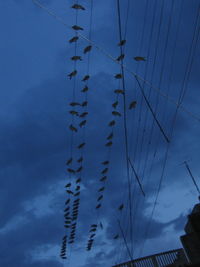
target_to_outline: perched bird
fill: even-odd
[[[70,79],[71,81],[72,77],[76,76],[77,72],[75,69],[73,72],[72,70],[72,72],[68,74],[68,76]]]
[[[66,188],[71,186],[71,183],[69,183],[65,185]]]
[[[96,234],[95,233],[90,235],[90,239],[92,239]]]
[[[70,228],[70,225],[64,225],[65,228]]]
[[[88,116],[88,112],[83,112],[83,113],[78,116],[82,118],[84,118],[87,114]]]
[[[82,81],[86,81],[91,77],[89,75],[85,75],[83,79],[82,80]]]
[[[124,207],[124,206],[125,205],[121,204],[118,209],[119,210],[121,211]]]
[[[75,42],[80,38],[77,36],[75,36],[69,40],[69,43],[71,43]]]
[[[127,40],[121,40],[118,44],[118,46],[122,46],[125,45],[126,41]]]
[[[81,165],[76,171],[77,173],[82,171],[83,167]]]
[[[75,127],[71,124],[69,127],[70,130],[76,132],[78,131],[76,127]]]
[[[84,52],[85,55],[86,53],[91,51],[92,47],[90,44],[89,46],[85,47],[83,52]]]
[[[99,201],[102,199],[103,199],[103,195],[100,195],[98,199],[96,200]]]
[[[92,223],[91,228],[97,228],[97,224],[93,224]]]
[[[73,195],[76,196],[80,195],[80,192],[78,192]]]
[[[79,197],[78,199],[74,200],[74,202],[79,202],[80,201]]]
[[[70,190],[66,190],[66,192],[73,195],[73,192]]]
[[[115,111],[114,111],[111,113],[115,116],[121,116],[121,114],[119,112]]]
[[[74,243],[74,241],[70,241],[67,243],[72,244]]]
[[[102,187],[97,191],[100,192],[104,191],[105,187]]]
[[[111,132],[111,133],[107,138],[107,140],[109,140],[113,138],[113,132]]]
[[[82,5],[78,4],[74,4],[72,7],[72,8],[81,10],[85,10],[85,9]]]
[[[100,180],[102,182],[106,180],[107,178],[107,176],[103,176]]]
[[[88,86],[85,86],[81,91],[82,93],[83,91],[83,93],[88,91],[89,90]]]
[[[92,230],[91,228],[89,232],[95,232],[96,230],[96,228],[92,228]]]
[[[82,60],[81,56],[75,56],[71,57],[72,62],[73,61],[77,61],[78,60],[82,61]]]
[[[65,217],[69,216],[70,212],[66,212],[64,215]]]
[[[72,28],[73,29],[77,31],[78,30],[83,30],[83,28],[77,25],[73,25]]]
[[[96,207],[96,209],[99,209],[101,206],[101,204],[98,204]]]
[[[69,211],[70,207],[66,207],[68,208],[65,208],[64,212]]]
[[[113,103],[112,106],[114,108],[116,108],[118,104],[118,101],[117,101]]]
[[[123,75],[119,73],[120,74],[116,74],[114,77],[117,79],[120,79],[124,76]]]
[[[115,124],[115,120],[113,120],[109,122],[109,126],[114,126]]]
[[[66,166],[67,165],[71,164],[73,159],[71,158],[66,162]]]
[[[120,56],[116,58],[116,61],[120,61],[124,59],[125,55],[123,54],[120,55]]]
[[[70,105],[73,106],[79,106],[80,104],[76,102],[71,102]]]
[[[105,165],[109,164],[109,161],[106,161],[102,162],[103,165]]]
[[[81,127],[85,125],[87,121],[85,120],[79,123],[80,128]]]
[[[110,141],[106,143],[105,146],[110,147],[108,146],[112,146],[113,142],[112,144],[112,141]]]
[[[75,170],[74,170],[70,168],[69,168],[66,170],[70,173],[75,173]]]
[[[105,174],[108,170],[108,168],[105,168],[101,173],[101,174]]]
[[[85,143],[82,143],[76,148],[80,149],[84,147]]]
[[[133,60],[140,61],[146,61],[145,57],[137,56],[133,58],[135,59]]]
[[[72,115],[74,115],[78,116],[78,112],[73,110],[72,110],[68,112]]]
[[[119,238],[119,237],[118,233],[117,235],[116,235],[112,238],[117,239]]]
[[[119,94],[124,94],[124,90],[120,89],[116,89],[115,91],[114,89],[114,93]]]
[[[77,191],[80,190],[80,186],[78,185],[75,190]],[[76,205],[77,205],[77,204],[76,203]]]
[[[82,107],[87,106],[88,102],[86,101],[85,100],[82,104]]]
[[[81,157],[76,161],[79,163],[81,163],[83,161],[83,157]]]
[[[76,183],[80,183],[81,182],[81,178],[78,178],[76,181]]]
[[[135,108],[137,103],[136,101],[132,101],[129,106],[129,109]]]

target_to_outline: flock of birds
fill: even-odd
[[[83,142],[77,145],[76,147],[80,152],[80,157],[75,160],[72,154],[66,163],[67,167],[67,171],[69,174],[70,181],[65,185],[66,191],[68,198],[65,203],[64,216],[64,226],[66,229],[66,233],[63,238],[61,247],[60,256],[63,259],[67,259],[67,244],[73,244],[75,241],[77,221],[79,212],[80,199],[83,164],[83,149],[86,145],[83,137]],[[69,129],[72,133],[72,137],[76,133],[83,129],[87,122],[87,117],[88,113],[87,108],[88,103],[87,98],[87,93],[89,89],[88,84],[90,77],[88,74],[83,77],[81,81],[84,82],[84,88],[80,91],[86,95],[82,103],[76,102],[75,98],[69,105],[71,109],[69,112],[72,116],[72,120]],[[117,110],[119,103],[119,98],[121,94],[122,98],[125,93],[123,89],[114,89],[115,99],[112,105],[112,118],[108,124],[110,130],[106,138],[105,146],[110,150],[113,144],[114,132],[114,127],[115,127],[117,118],[121,117],[123,115]],[[95,206],[95,210],[99,210],[102,206],[102,202],[104,198],[104,193],[106,186],[107,177],[109,169],[109,159],[107,159],[101,163],[102,168],[99,180],[100,184],[97,193],[97,198]],[[87,243],[86,250],[90,251],[92,248],[98,227],[103,228],[102,222],[90,225],[89,234],[89,238]],[[76,61],[82,61],[82,56],[76,55],[76,54],[70,58],[74,63],[74,70],[68,74],[69,79],[76,79],[77,74],[76,65]],[[78,45],[75,43],[79,40],[78,31],[83,31],[83,28],[77,25],[73,25],[72,28],[75,32],[75,35],[69,41],[70,44]],[[86,8],[79,4],[75,4],[70,7],[76,10],[76,12],[80,10],[84,11]],[[89,45],[84,48],[83,53],[84,55],[88,53],[92,50],[92,45]],[[117,73],[113,77],[120,82],[123,78],[122,73]],[[129,109],[132,109],[136,108],[137,103],[134,99],[129,105]],[[122,48],[126,44],[126,40],[121,40],[118,44],[121,52]],[[115,59],[119,62],[123,61],[125,55],[120,52],[120,55]],[[144,57],[138,56],[133,58],[137,61],[146,61]],[[75,123],[74,116],[80,118],[80,121],[76,126]],[[121,204],[118,208],[119,212],[123,210],[125,204]],[[72,175],[76,177],[74,184],[70,180]],[[112,238],[118,239],[119,235],[118,233]],[[77,168],[71,167],[76,164],[78,164]]]

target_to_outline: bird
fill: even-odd
[[[88,102],[86,101],[84,101],[81,106],[83,107],[87,106]]]
[[[121,211],[124,207],[124,206],[125,205],[121,204],[118,209],[119,210]]]
[[[118,75],[117,73],[114,77],[117,79],[121,79],[123,76],[120,72]]]
[[[71,186],[71,183],[69,183],[65,185],[66,188]]]
[[[74,115],[78,116],[78,112],[73,110],[72,110],[68,112],[72,115]]]
[[[124,90],[120,89],[116,89],[115,91],[114,89],[114,93],[119,94],[124,94]]]
[[[81,157],[76,161],[79,163],[83,161],[83,157]]]
[[[95,232],[96,230],[96,228],[92,228],[92,230],[91,228],[89,232]]]
[[[81,127],[85,125],[87,121],[85,120],[83,120],[83,121],[79,123],[80,128]]]
[[[73,106],[79,106],[80,104],[76,102],[71,102],[70,105]]]
[[[146,61],[145,57],[137,56],[133,58],[135,59],[133,60],[140,61]]]
[[[75,190],[78,191],[76,190],[80,190],[80,186],[78,185]],[[77,205],[77,204],[76,203],[76,205]]]
[[[73,25],[72,28],[73,29],[77,31],[78,30],[83,30],[83,28],[77,25]]]
[[[124,59],[125,55],[123,54],[120,55],[120,56],[116,58],[116,61],[120,61]]]
[[[109,140],[113,138],[113,132],[111,132],[107,138],[107,140]]]
[[[89,90],[88,86],[85,86],[81,91],[82,93],[83,91],[83,93],[88,91]]]
[[[90,239],[92,239],[96,234],[95,233],[90,235]]]
[[[84,118],[87,114],[88,116],[88,112],[83,112],[83,113],[78,116],[82,118]]]
[[[66,163],[66,165],[67,165],[71,164],[73,160],[72,157],[69,159],[68,160]]]
[[[118,101],[117,101],[113,103],[112,106],[114,108],[116,108],[118,104]]]
[[[102,182],[106,180],[107,178],[107,176],[103,176],[100,180]]]
[[[109,161],[106,161],[102,162],[103,165],[105,165],[109,164]]]
[[[82,60],[81,56],[75,56],[71,57],[72,62],[73,61],[77,61],[78,60],[82,61]]]
[[[64,212],[69,211],[70,207],[67,207],[67,209],[66,207],[64,211],[66,211]]]
[[[86,81],[91,77],[89,75],[85,75],[82,80],[82,81]]]
[[[92,223],[91,228],[97,228],[97,224],[93,224]]]
[[[105,187],[102,187],[97,191],[100,192],[104,191]]]
[[[108,170],[108,168],[105,168],[101,173],[101,174],[105,174]]]
[[[125,45],[126,41],[127,40],[121,40],[118,44],[118,46],[122,46]]]
[[[70,190],[66,190],[67,193],[72,194],[74,193]]]
[[[83,10],[85,10],[85,9],[82,5],[78,4],[74,4],[71,8]]]
[[[76,132],[78,131],[76,127],[75,127],[71,124],[69,127],[70,130]]]
[[[75,69],[73,72],[72,70],[72,72],[68,74],[68,76],[70,79],[71,81],[72,77],[76,76],[77,72]]]
[[[112,111],[112,114],[115,116],[121,116],[121,113],[120,113],[116,111]]]
[[[76,171],[77,173],[82,171],[83,167],[81,165]]]
[[[96,209],[99,209],[101,206],[101,204],[98,204],[96,207]]]
[[[80,192],[78,192],[73,195],[76,196],[80,195]]]
[[[85,143],[82,143],[76,148],[80,149],[84,147]]]
[[[75,170],[74,170],[70,168],[69,168],[66,170],[70,173],[75,173]]]
[[[112,146],[113,142],[112,144],[112,141],[110,141],[106,143],[105,146],[110,147],[108,146]]]
[[[77,36],[75,36],[69,40],[69,43],[71,43],[75,42],[80,38]]]
[[[109,122],[109,126],[114,126],[115,124],[115,120],[113,120]]]
[[[70,212],[66,212],[64,215],[65,217],[69,216]]]
[[[103,199],[103,195],[100,195],[98,199],[96,200],[99,201],[102,199]]]
[[[116,235],[112,238],[117,239],[119,238],[119,237],[118,233],[117,235]]]
[[[81,182],[81,178],[78,178],[76,181],[76,183],[80,183]]]
[[[135,108],[137,103],[136,101],[132,101],[129,106],[129,109]]]
[[[90,44],[89,46],[85,47],[83,52],[84,52],[85,55],[86,53],[91,51],[92,47]]]

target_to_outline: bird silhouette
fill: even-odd
[[[74,170],[70,168],[69,168],[66,170],[70,173],[75,173],[75,170]]]
[[[122,46],[125,45],[126,41],[127,40],[121,40],[118,44],[118,46]]]
[[[136,101],[132,101],[129,106],[129,109],[132,109],[136,107],[137,102]]]
[[[108,135],[107,140],[109,140],[113,138],[113,133],[112,131],[110,135],[109,133],[109,137]]]
[[[104,182],[107,178],[107,176],[103,176],[100,180],[102,182]]]
[[[82,80],[82,81],[86,81],[91,77],[89,75],[85,75]]]
[[[83,161],[83,157],[81,157],[76,161],[79,163]]]
[[[71,101],[70,106],[79,106],[81,105],[77,102],[72,102]]]
[[[73,25],[72,28],[73,29],[77,31],[79,30],[83,30],[83,28],[77,25]]]
[[[123,76],[120,72],[118,75],[117,73],[114,77],[117,79],[121,79]]]
[[[68,112],[72,115],[74,115],[78,116],[78,112],[73,110],[72,110]]]
[[[103,199],[103,195],[100,195],[98,199],[96,200],[99,201],[102,199]]]
[[[124,90],[120,89],[116,89],[115,91],[114,89],[114,93],[119,94],[124,94]]]
[[[80,186],[78,185],[75,190],[77,191],[80,190]],[[77,203],[76,205],[78,205]]]
[[[68,194],[72,194],[74,193],[70,190],[66,190],[66,191]]]
[[[72,157],[69,159],[68,160],[66,163],[66,165],[67,165],[71,164],[73,160]]]
[[[75,127],[71,124],[69,127],[70,130],[76,132],[78,131],[76,127]]]
[[[82,61],[82,60],[81,56],[75,56],[71,57],[72,62],[73,61],[77,61],[78,60]]]
[[[81,127],[85,125],[87,121],[85,120],[79,123],[80,128]]]
[[[82,108],[83,107],[87,106],[88,102],[86,101],[85,100],[82,104]]]
[[[120,55],[120,56],[116,58],[116,61],[120,61],[124,59],[125,55],[123,54]]]
[[[82,166],[80,167],[76,170],[77,173],[81,171],[82,171],[83,167]]]
[[[72,70],[72,72],[68,74],[68,76],[70,79],[71,81],[72,77],[76,76],[77,72],[75,69],[73,72]]]
[[[76,181],[76,183],[80,183],[81,182],[81,178],[78,178]]]
[[[108,146],[112,146],[113,142],[112,144],[112,141],[110,141],[106,143],[105,146],[110,147]]]
[[[105,187],[102,187],[97,191],[100,192],[104,191]]]
[[[83,112],[83,113],[78,116],[82,118],[83,118],[88,115],[88,112]]]
[[[121,114],[119,112],[115,111],[114,111],[111,113],[115,116],[121,116]]]
[[[109,126],[114,126],[115,124],[115,120],[113,120],[109,122]]]
[[[124,204],[121,204],[118,209],[120,211],[124,208]]]
[[[91,51],[92,47],[90,44],[89,46],[85,47],[83,52],[84,52],[85,55],[86,53]]]
[[[98,204],[96,207],[96,209],[99,209],[101,206],[101,204]]]
[[[83,91],[83,93],[88,91],[89,90],[88,86],[85,86],[81,91],[82,93]]]
[[[75,42],[80,38],[77,36],[75,36],[69,40],[69,43],[71,43]]]
[[[75,4],[71,7],[74,9],[76,9],[79,10],[77,9],[81,10],[85,10],[85,9],[82,5],[78,4]]]
[[[65,185],[66,188],[71,186],[71,183],[69,183]]]
[[[84,147],[85,143],[82,143],[76,148],[80,149]]]
[[[103,165],[105,165],[109,164],[109,161],[106,161],[102,162]]]
[[[117,239],[119,238],[119,237],[118,233],[117,235],[116,235],[112,238]]]
[[[114,108],[116,108],[118,104],[118,101],[117,101],[113,103],[112,106]]]
[[[71,198],[67,199],[65,203],[66,205],[70,203],[70,199]]]
[[[108,170],[108,168],[105,168],[101,173],[101,174],[105,174]]]
[[[133,58],[135,59],[133,60],[140,61],[146,61],[145,57],[137,56]]]

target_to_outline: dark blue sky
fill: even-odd
[[[74,45],[67,42],[74,35],[73,31],[33,4],[32,0],[8,0],[0,2],[0,25],[1,29],[0,56],[1,90],[0,105],[1,138],[0,223],[0,265],[5,267],[48,266],[71,266],[75,267],[108,266],[129,259],[122,239],[113,240],[113,236],[120,232],[116,221],[119,218],[130,246],[130,235],[128,213],[127,182],[123,120],[123,116],[116,119],[113,142],[109,157],[110,163],[102,207],[97,213],[95,209],[102,168],[101,162],[108,159],[108,149],[105,145],[107,136],[110,132],[108,124],[112,119],[112,103],[117,99],[113,91],[121,86],[114,78],[115,74],[120,72],[120,67],[103,53],[93,47],[90,58],[90,74],[87,111],[89,112],[85,132],[81,129],[74,135],[73,156],[76,160],[79,155],[77,147],[85,137],[86,146],[83,152],[84,162],[82,176],[80,209],[77,224],[77,236],[74,246],[68,249],[69,260],[64,264],[59,257],[61,240],[65,232],[63,216],[64,203],[67,198],[64,187],[70,179],[73,184],[77,176],[68,176],[65,163],[70,156],[71,133],[68,128],[71,123],[70,108],[69,104],[72,100],[74,80],[69,81],[67,74],[73,71],[74,66],[70,59],[74,54]],[[189,116],[181,107],[178,111],[173,137],[170,144],[162,185],[148,235],[145,234],[154,202],[164,163],[167,145],[144,101],[134,78],[129,72],[125,71],[125,77],[127,96],[127,108],[133,100],[137,101],[136,109],[127,110],[127,116],[129,155],[142,182],[146,195],[143,197],[131,172],[131,184],[134,226],[134,258],[180,247],[179,235],[183,234],[183,229],[188,213],[196,202],[198,195],[182,162],[187,159],[199,185],[200,124],[196,118],[200,118],[199,103],[199,60],[200,42],[194,32],[200,0],[151,0],[130,0],[124,62],[128,69],[139,74],[176,102],[184,80],[188,57],[192,62],[182,106],[189,111]],[[92,40],[114,57],[119,56],[119,40],[116,1],[93,1]],[[170,136],[176,105],[157,93],[155,89],[145,84],[144,90],[166,134]],[[41,0],[40,3],[52,10],[70,26],[75,25],[75,13],[70,7],[75,1],[65,1]],[[77,52],[84,60],[77,64],[78,74],[76,80],[76,101],[84,102],[84,97],[80,90],[85,86],[81,80],[87,71],[87,58],[82,51],[89,44],[84,40],[78,40]],[[86,11],[79,11],[78,24],[84,28],[83,35],[89,37],[90,1],[79,1],[86,7]],[[92,250],[88,253],[85,249],[89,235],[90,223],[103,223],[103,229],[98,231]],[[122,35],[125,33],[128,0],[121,0]],[[119,105],[117,110],[123,114],[123,97],[119,96]],[[147,61],[137,63],[132,57],[145,56]],[[120,215],[117,209],[122,202],[126,206]],[[80,120],[75,116],[73,124],[77,125]],[[193,36],[195,45],[190,55]],[[200,21],[198,17],[198,30]]]

